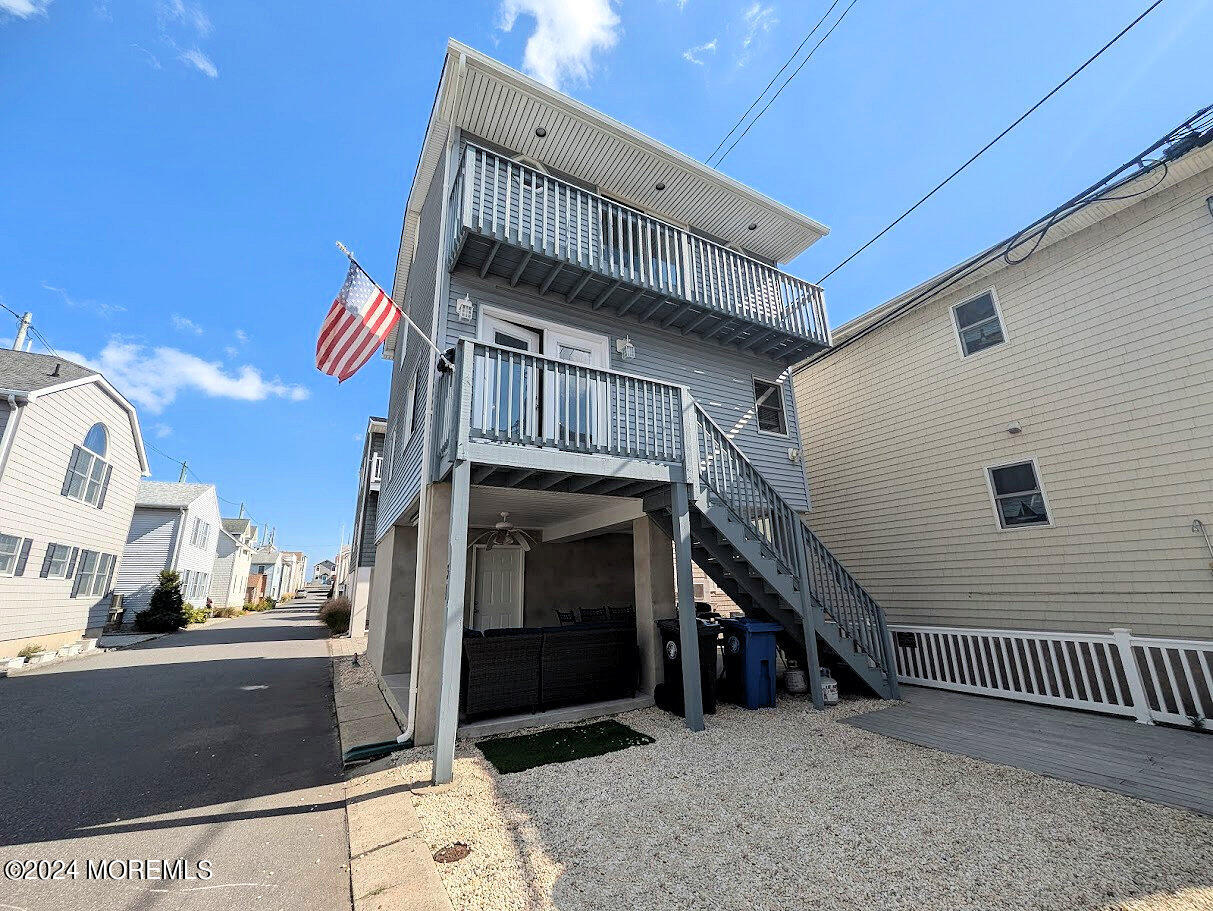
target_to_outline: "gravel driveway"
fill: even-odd
[[[431,848],[462,840],[471,847],[470,857],[438,868],[456,910],[559,909],[563,911],[637,909],[918,909],[1006,911],[1033,909],[1213,909],[1213,819],[881,737],[837,722],[842,716],[888,706],[861,701],[816,714],[803,702],[785,702],[777,709],[751,712],[725,705],[703,734],[690,734],[675,717],[653,708],[621,716],[620,720],[656,738],[656,744],[500,777],[471,743],[459,743],[455,785],[413,793]],[[429,777],[428,755],[415,751],[401,755],[406,779],[417,782]]]

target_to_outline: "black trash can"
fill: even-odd
[[[682,661],[679,622],[677,618],[658,620],[658,626],[662,641],[664,682],[655,689],[656,703],[679,716],[685,713],[682,678]],[[706,714],[715,714],[717,706],[717,648],[721,627],[719,623],[708,617],[698,616],[696,620],[699,648],[699,660],[703,709]]]

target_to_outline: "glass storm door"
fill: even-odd
[[[480,333],[484,340],[507,351],[490,350],[482,363],[483,377],[475,390],[474,413],[484,417],[484,431],[508,440],[518,441],[539,436],[538,379],[535,362],[528,358],[513,356],[511,351],[539,354],[541,346],[541,337],[539,333],[495,317],[484,316]]]
[[[564,363],[551,369],[551,391],[546,397],[545,426],[558,445],[581,450],[592,450],[606,444],[607,432],[607,388],[603,377],[595,371],[577,368],[605,368],[607,364],[606,339],[563,332],[549,329],[545,334],[544,345],[546,355]]]

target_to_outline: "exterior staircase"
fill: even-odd
[[[800,650],[812,646],[823,665],[854,679],[880,698],[898,698],[896,673],[882,610],[712,419],[697,404],[693,405],[698,441],[698,477],[688,477],[692,558],[747,614],[779,623]],[[671,495],[664,491],[644,498],[645,510],[672,539]]]

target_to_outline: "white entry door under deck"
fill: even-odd
[[[513,546],[497,546],[489,548],[479,544],[474,551],[474,564],[472,598],[472,628],[479,630],[522,627],[523,621],[524,549]]]

